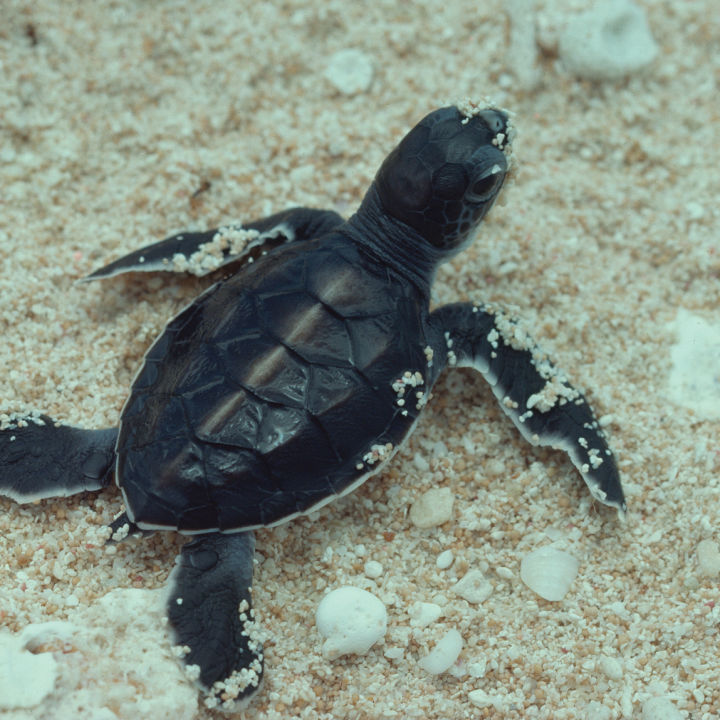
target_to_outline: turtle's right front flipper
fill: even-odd
[[[141,248],[95,271],[81,280],[83,282],[110,277],[131,271],[150,272],[160,271],[185,272],[200,276],[206,275],[226,265],[253,257],[256,252],[290,242],[308,240],[319,236],[343,223],[343,218],[334,211],[297,207],[245,224],[232,224],[202,232],[185,232]]]
[[[477,369],[489,383],[502,408],[527,440],[534,445],[546,445],[566,451],[594,498],[623,512],[626,506],[617,465],[593,411],[584,395],[573,386],[514,320],[496,308],[468,303],[456,303],[438,308],[430,315],[438,356],[447,358],[448,364]],[[438,361],[435,372],[441,369]]]
[[[0,494],[21,503],[52,497],[63,497],[86,491],[96,491],[106,486],[111,479],[115,456],[116,428],[89,430],[56,424],[50,417],[39,415],[13,421],[0,429]]]

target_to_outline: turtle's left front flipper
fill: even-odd
[[[335,211],[296,207],[246,224],[236,223],[201,232],[184,232],[143,247],[124,256],[100,268],[79,281],[84,282],[111,277],[128,272],[155,272],[159,271],[184,272],[200,276],[206,275],[226,265],[249,259],[263,250],[287,243],[308,240],[319,236],[343,223],[343,218]]]
[[[489,306],[460,303],[442,307],[432,313],[430,322],[436,338],[435,342],[447,356],[448,364],[476,368],[490,384],[503,409],[526,439],[534,445],[547,445],[566,451],[579,471],[593,496],[603,503],[624,512],[626,505],[617,467],[604,435],[591,408],[583,394],[574,388],[512,318]]]
[[[0,428],[0,494],[21,503],[52,497],[63,497],[86,491],[96,491],[106,486],[112,477],[115,458],[115,446],[118,430],[114,428],[91,430],[57,424],[50,418],[44,415],[35,415],[21,419],[15,419]]]
[[[228,534],[214,533],[200,536],[185,545],[169,578],[168,617],[176,635],[175,641],[182,651],[182,658],[188,668],[196,666],[197,678],[211,697],[227,703],[226,709],[241,709],[258,689],[263,673],[263,652],[256,635],[251,596],[254,548],[254,536],[251,531]]]

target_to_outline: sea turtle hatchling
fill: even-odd
[[[43,414],[5,419],[0,436],[0,493],[20,502],[102,489],[114,479],[122,494],[125,512],[111,525],[116,540],[129,532],[170,530],[194,536],[182,549],[168,582],[167,614],[177,642],[213,704],[242,703],[257,691],[263,672],[263,652],[255,633],[251,596],[255,528],[273,526],[320,507],[355,488],[382,469],[410,433],[440,373],[447,365],[476,368],[491,386],[502,408],[530,443],[565,449],[596,500],[624,511],[625,504],[616,464],[589,404],[512,320],[495,307],[461,302],[429,310],[431,284],[438,266],[466,246],[498,195],[509,170],[512,132],[507,113],[496,108],[469,103],[435,110],[418,123],[384,161],[357,212],[348,221],[331,211],[297,208],[245,225],[173,236],[123,257],[90,275],[89,280],[131,271],[189,270],[204,275],[224,265],[227,273],[171,320],[147,352],[122,411],[118,428],[87,430],[58,424]],[[264,255],[258,251],[269,243],[277,245]]]

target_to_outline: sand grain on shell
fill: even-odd
[[[156,275],[77,286],[74,279],[129,251],[173,233],[232,224],[301,203],[351,213],[385,155],[408,127],[442,101],[484,94],[513,109],[519,170],[503,206],[495,207],[475,245],[439,272],[435,302],[473,299],[515,309],[572,380],[590,392],[620,461],[630,508],[626,524],[594,503],[570,463],[559,453],[531,448],[520,438],[478,376],[468,370],[450,372],[437,385],[411,440],[375,480],[311,517],[258,535],[257,611],[268,640],[266,685],[245,718],[478,718],[650,717],[658,707],[669,716],[709,720],[720,715],[717,649],[720,603],[717,574],[708,573],[720,538],[720,423],[667,396],[679,308],[715,327],[720,323],[720,253],[718,249],[717,14],[712,0],[643,4],[659,55],[644,76],[604,84],[575,80],[562,69],[551,41],[536,53],[527,45],[529,27],[551,34],[553,23],[587,7],[581,0],[547,0],[524,4],[538,21],[520,27],[526,53],[510,47],[504,2],[455,2],[406,8],[340,2],[144,4],[99,2],[81,5],[7,0],[0,29],[0,401],[0,412],[46,411],[57,419],[96,428],[114,424],[143,354],[165,322],[207,284],[200,278]],[[0,499],[0,630],[18,634],[30,623],[91,618],[111,590],[161,588],[182,541],[168,533],[104,550],[102,528],[121,509],[116,491],[21,507]],[[88,716],[127,718],[122,699],[133,686],[138,699],[162,700],[165,687],[143,671],[132,649],[150,641],[144,630],[115,633],[115,620],[107,620],[105,653],[116,662],[109,675],[80,642],[69,652],[47,645],[60,668],[49,701],[11,717],[38,720],[80,692]],[[309,621],[325,593],[346,584],[368,589],[388,608],[388,633],[366,655],[329,662]],[[520,559],[531,550],[550,543],[579,559],[579,573],[561,602],[545,602],[520,582]],[[372,83],[354,95],[340,94],[324,74],[333,53],[355,48],[372,62]],[[452,520],[427,530],[413,526],[407,510],[426,490],[449,487],[454,496]],[[463,638],[460,654],[447,672],[431,677],[417,665],[453,629]],[[480,605],[471,603],[451,590],[470,570],[482,572],[494,589]],[[415,602],[431,603],[442,610],[427,626],[412,624]],[[177,717],[216,718],[191,694]],[[376,578],[364,572],[370,559],[384,568]],[[435,559],[449,549],[453,564],[439,568]],[[157,655],[175,663],[169,647]]]

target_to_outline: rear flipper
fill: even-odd
[[[623,512],[626,505],[617,467],[604,435],[586,398],[568,382],[566,378],[513,320],[496,309],[489,306],[460,303],[442,307],[431,314],[431,323],[438,339],[433,343],[440,346],[450,365],[474,367],[486,378],[503,408],[526,439],[534,445],[547,445],[566,451],[583,478],[594,498]]]
[[[206,275],[226,265],[256,256],[263,249],[272,248],[284,243],[313,239],[344,223],[343,217],[333,211],[304,208],[293,208],[244,225],[237,223],[203,232],[182,233],[144,247],[125,256],[99,269],[81,280],[86,281],[105,278],[132,271],[161,271],[186,272],[200,276]]]
[[[114,465],[117,429],[89,430],[56,424],[52,419],[44,415],[38,415],[12,421],[0,426],[0,494],[21,503],[47,498],[68,496],[85,491],[98,491],[109,483]]]
[[[235,711],[244,707],[259,687],[263,672],[263,649],[257,638],[251,596],[254,548],[254,536],[251,531],[231,534],[216,533],[200,536],[184,546],[169,579],[168,617],[176,635],[175,639],[189,673],[202,684],[210,696],[206,702],[209,707]]]

